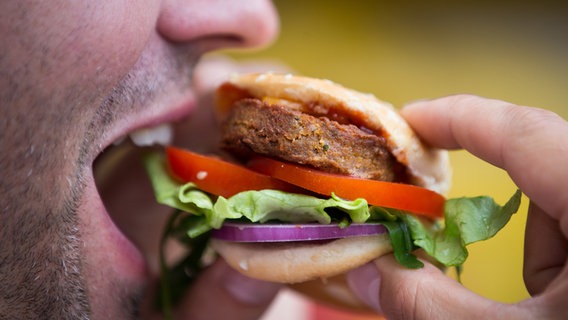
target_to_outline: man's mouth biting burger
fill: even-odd
[[[492,237],[519,207],[520,195],[519,191],[502,208],[489,197],[463,198],[446,200],[443,195],[448,190],[451,176],[447,152],[425,146],[393,107],[369,94],[360,93],[330,81],[289,75],[267,73],[235,75],[217,89],[217,105],[221,122],[221,148],[231,156],[230,160],[172,147],[166,147],[166,156],[154,153],[146,161],[158,201],[180,210],[172,219],[167,232],[191,247],[191,260],[182,261],[182,269],[192,265],[199,270],[198,257],[208,245],[226,260],[231,267],[252,278],[291,284],[297,289],[332,303],[360,307],[359,303],[343,289],[340,275],[392,251],[401,264],[410,268],[422,267],[422,263],[412,252],[419,248],[443,266],[461,265],[467,256],[466,244]]]

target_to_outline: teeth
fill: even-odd
[[[114,141],[113,144],[114,146],[118,146],[120,145],[124,142],[125,138],[124,136],[122,137],[121,137]]]
[[[129,135],[134,144],[138,146],[149,146],[157,144],[162,145],[166,145],[172,143],[173,134],[173,130],[170,124],[163,124],[153,128],[149,128],[141,129],[131,133]]]

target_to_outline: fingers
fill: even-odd
[[[220,259],[205,271],[198,279],[183,299],[175,313],[175,319],[228,319],[235,320],[258,319],[266,309],[279,291],[282,285],[248,278],[229,267],[224,261]]]
[[[525,257],[523,274],[527,290],[533,295],[539,294],[543,292],[561,272],[568,258],[568,241],[559,229],[558,222],[553,219],[534,204],[530,203],[525,240]],[[565,281],[568,285],[568,278],[558,278],[558,281]]]
[[[479,296],[465,288],[432,265],[426,262],[423,269],[407,269],[398,264],[392,255],[386,255],[369,264],[348,273],[347,277],[350,287],[357,296],[378,312],[383,314],[389,319],[484,319],[493,318],[520,319],[520,309],[516,306],[506,306]]]
[[[565,168],[568,157],[568,123],[555,114],[544,110],[512,105],[501,101],[463,95],[415,103],[405,108],[403,114],[418,133],[428,144],[444,148],[464,148],[483,159],[506,170],[516,183],[531,200],[531,204],[526,232],[524,277],[529,291],[534,294],[542,292],[561,270],[566,261],[568,244],[568,195],[565,191],[568,187],[568,172]]]
[[[568,216],[568,199],[568,193],[556,191],[568,189],[568,170],[564,170],[568,156],[568,123],[554,113],[540,109],[517,106],[500,101],[465,95],[459,95],[428,101],[416,102],[404,108],[402,113],[411,125],[426,142],[434,146],[444,148],[464,148],[480,158],[506,170],[515,182],[527,196],[558,221],[561,215]],[[568,236],[568,217],[566,217],[566,222],[562,222],[564,234]]]
[[[382,275],[379,296],[383,311],[388,315],[400,316],[405,312],[415,312],[410,316],[428,317],[428,312],[434,310],[448,316],[461,310],[483,319],[482,310],[502,310],[505,314],[497,318],[524,317],[533,316],[540,319],[544,313],[560,314],[568,308],[564,302],[568,286],[566,260],[568,256],[568,194],[562,191],[568,188],[568,172],[565,168],[568,157],[568,123],[554,113],[540,109],[517,106],[500,101],[465,95],[460,95],[429,101],[416,102],[403,109],[402,113],[425,142],[436,147],[452,149],[463,148],[482,159],[506,170],[514,181],[531,200],[526,232],[524,276],[528,290],[533,294],[539,294],[539,298],[525,301],[516,305],[498,307],[462,288],[456,287],[452,280],[427,270],[392,270],[384,260],[377,261],[378,273]],[[405,307],[404,300],[411,300],[412,308]],[[391,309],[391,303],[404,311],[397,313],[396,309]],[[421,298],[412,299],[412,291]],[[391,281],[398,281],[398,287]],[[448,303],[456,307],[447,307]]]

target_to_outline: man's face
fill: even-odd
[[[128,318],[138,314],[155,274],[158,237],[167,213],[153,205],[144,177],[139,174],[135,161],[123,166],[108,165],[117,159],[129,158],[131,153],[108,148],[117,140],[135,130],[190,117],[199,93],[192,88],[194,68],[201,54],[217,48],[261,45],[271,40],[276,33],[277,21],[272,6],[264,1],[231,1],[227,0],[167,1],[63,1],[2,1],[0,8],[0,318]],[[176,144],[187,144],[190,137],[176,138]],[[106,170],[99,172],[99,162]]]

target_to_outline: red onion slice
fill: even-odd
[[[323,225],[321,224],[260,224],[238,223],[224,223],[220,229],[212,231],[212,237],[226,241],[239,242],[282,242],[303,241],[324,240],[358,236],[366,236],[386,233],[387,229],[381,224],[375,223],[353,224],[347,227],[342,228],[336,224]]]

